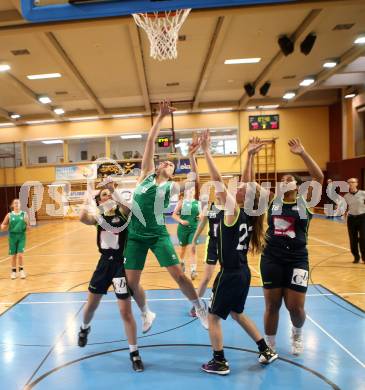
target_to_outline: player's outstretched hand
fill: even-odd
[[[302,155],[305,151],[304,147],[301,143],[300,139],[298,138],[293,138],[289,140],[288,144],[290,148],[290,150],[293,154]]]
[[[176,108],[173,107],[169,101],[165,100],[159,103],[159,117],[162,118],[169,115],[175,111],[176,111]]]
[[[254,155],[256,154],[264,147],[265,143],[258,137],[254,137],[250,138],[248,146],[248,154],[250,155]]]

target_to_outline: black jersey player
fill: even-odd
[[[259,361],[265,364],[270,363],[278,357],[267,345],[264,339],[251,319],[243,313],[245,304],[249,289],[251,276],[247,261],[247,255],[250,245],[256,250],[260,245],[260,238],[262,231],[262,216],[254,217],[248,216],[242,206],[246,193],[246,185],[242,183],[237,193],[237,200],[225,189],[221,176],[217,170],[210,152],[210,136],[208,130],[203,133],[200,142],[204,152],[212,180],[221,185],[216,190],[216,196],[224,206],[225,210],[221,217],[217,229],[218,239],[218,260],[221,268],[215,280],[210,303],[208,320],[209,324],[209,333],[213,350],[213,358],[201,367],[205,372],[225,375],[231,372],[223,350],[223,337],[221,325],[221,319],[225,319],[230,315],[249,335],[257,344],[259,351]]]

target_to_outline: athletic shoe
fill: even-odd
[[[88,339],[88,334],[90,333],[91,327],[89,326],[88,328],[84,329],[81,327],[80,326],[80,330],[78,334],[78,343],[79,347],[85,347],[87,343]]]
[[[261,364],[269,364],[276,360],[278,358],[278,354],[272,349],[269,347],[268,347],[262,352],[260,352],[259,357],[258,359]]]
[[[24,270],[22,270],[19,272],[20,276],[21,279],[25,279],[26,278],[26,274]]]
[[[10,274],[11,279],[13,279],[13,280],[17,278],[17,276],[16,272],[11,272],[11,276]]]
[[[217,361],[213,359],[207,363],[202,365],[201,368],[204,371],[208,373],[216,374],[221,375],[226,375],[230,373],[229,365],[227,361],[225,360],[221,361]]]
[[[303,342],[302,335],[300,334],[296,334],[292,333],[291,339],[292,343],[292,354],[295,355],[300,355],[303,351]]]
[[[132,366],[133,368],[136,372],[140,372],[144,371],[144,366],[141,358],[139,355],[138,351],[130,353],[130,358],[132,362]]]
[[[192,307],[189,313],[190,316],[196,318],[197,316],[196,312],[195,307]]]
[[[194,270],[192,270],[191,273],[191,280],[195,280],[197,277],[198,273]]]
[[[186,263],[182,262],[180,263],[182,268],[182,272],[185,273],[186,267],[185,268],[185,264]]]
[[[206,304],[205,302],[201,300],[202,304],[203,305],[199,308],[195,307],[196,312],[196,316],[198,317],[200,321],[202,326],[207,330],[208,330],[208,313],[207,309]]]
[[[155,313],[151,311],[148,311],[144,313],[141,313],[142,321],[142,332],[144,333],[146,333],[151,329],[154,319],[155,321],[156,315]]]
[[[360,261],[360,259],[356,259],[356,257],[353,261],[353,263],[359,263]]]

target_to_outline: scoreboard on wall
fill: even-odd
[[[278,130],[279,128],[279,115],[256,115],[252,116],[249,116],[249,130]]]

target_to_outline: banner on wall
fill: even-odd
[[[97,179],[97,164],[89,164],[87,165],[67,166],[63,166],[55,167],[55,176],[56,180],[74,180]]]
[[[118,162],[118,164],[108,163],[109,162],[98,165],[97,172],[97,177],[103,177],[111,175],[120,175],[139,176],[141,167],[141,161],[136,162]]]
[[[278,130],[279,128],[279,115],[256,115],[252,116],[249,116],[249,130]]]
[[[186,174],[190,172],[191,170],[190,162],[189,159],[183,159],[175,161],[176,165],[175,174]]]

